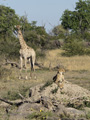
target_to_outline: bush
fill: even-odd
[[[73,40],[69,40],[64,44],[63,48],[65,51],[63,54],[63,55],[68,56],[80,55],[84,55],[85,53],[85,48],[82,42],[83,41]]]
[[[86,48],[85,50],[85,54],[88,55],[90,55],[90,48]]]
[[[5,55],[5,56],[11,58],[9,57],[13,58],[12,57],[14,58],[19,56],[19,50],[20,46],[19,42],[16,38],[12,37],[4,39],[1,41],[0,42],[0,54]]]
[[[90,42],[90,33],[89,32],[85,32],[83,35],[83,37],[85,40],[86,41]]]

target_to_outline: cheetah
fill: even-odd
[[[53,78],[53,80],[58,86],[61,90],[64,88],[64,77],[63,72],[64,74],[65,70],[64,68],[60,68],[57,72],[57,73]]]

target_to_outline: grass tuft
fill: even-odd
[[[54,89],[50,92],[53,94],[57,93],[58,89],[58,87]]]
[[[40,91],[44,90],[44,89],[49,86],[54,82],[52,81],[47,81],[41,88],[40,86]]]
[[[42,111],[43,112],[35,112],[29,115],[27,118],[31,120],[32,119],[41,120],[45,120],[49,117],[53,116],[53,114],[49,111],[46,112]]]

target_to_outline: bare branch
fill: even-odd
[[[7,61],[1,65],[4,65],[11,64],[12,68],[15,64],[15,68],[16,67],[20,69],[20,67],[18,63],[11,61],[7,59],[4,59]]]

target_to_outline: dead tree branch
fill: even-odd
[[[44,65],[36,62],[35,61],[35,65],[42,69],[46,68],[43,66]]]
[[[22,104],[24,102],[21,101],[17,102],[13,102],[0,98],[0,101],[2,101],[10,105],[13,105],[18,106]]]
[[[26,98],[22,95],[20,94],[22,93],[18,93],[18,94],[21,98],[23,100]]]
[[[20,67],[18,63],[11,61],[7,59],[5,59],[6,62],[1,65],[8,65],[9,64],[13,67],[15,64],[15,68],[16,67],[20,69]]]
[[[19,106],[24,103],[33,103],[29,100],[23,100],[13,101],[9,101],[2,98],[0,98],[0,101],[2,101],[10,105],[14,105],[18,107]]]

